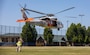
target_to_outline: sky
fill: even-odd
[[[75,7],[76,8],[60,13],[55,15],[55,17],[57,17],[59,21],[60,21],[62,22],[64,26],[63,29],[67,30],[66,29],[72,24],[70,23],[74,23],[76,24],[80,23],[84,26],[86,26],[86,29],[89,25],[90,27],[90,9],[89,4],[90,6],[90,0],[0,0],[0,25],[15,26],[19,26],[19,25],[23,26],[24,23],[18,23],[15,21],[22,18],[22,15],[20,10],[21,8],[19,4],[21,4],[23,7],[26,3],[27,6],[25,6],[29,9],[35,10],[38,11],[45,13],[56,13],[60,11],[64,10],[71,7]],[[30,14],[26,16],[31,17],[43,16],[41,14],[37,14],[37,13],[30,12]],[[81,17],[81,16],[78,15],[85,15]],[[72,17],[76,17],[77,18],[72,18]]]

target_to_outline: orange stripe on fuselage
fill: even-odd
[[[33,18],[29,18],[25,20],[26,22],[34,20]]]

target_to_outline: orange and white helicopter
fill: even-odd
[[[25,8],[26,6],[25,4],[24,8],[23,6],[21,10],[23,19],[17,20],[17,22],[28,22],[33,25],[41,26],[42,27],[54,29],[52,28],[57,29],[58,29],[58,30],[64,27],[63,26],[63,25],[61,21],[57,20],[57,18],[53,16],[56,16],[53,14],[48,14],[41,12],[40,12],[33,10]],[[35,12],[36,13],[41,14],[46,16],[35,17],[33,18],[28,18],[25,12],[29,13],[27,11]],[[73,7],[66,9],[59,12],[55,13],[56,14],[69,10],[74,8],[76,7]],[[39,18],[40,19],[35,19],[35,18]]]

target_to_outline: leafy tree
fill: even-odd
[[[87,40],[85,40],[86,36],[86,30],[85,26],[81,26],[81,24],[80,23],[76,25],[73,23],[72,23],[70,27],[68,29],[66,34],[68,41],[72,43],[72,42],[75,43],[82,43]]]
[[[77,36],[73,36],[72,41],[72,42],[77,43],[78,39],[77,41]]]
[[[23,38],[24,42],[35,42],[37,37],[37,32],[35,28],[35,26],[29,24],[31,23],[27,22],[26,22],[22,29],[21,37]]]
[[[88,41],[89,43],[88,36],[86,36],[84,41],[87,45]]]
[[[85,40],[86,43],[90,43],[90,27],[88,27]]]
[[[73,37],[76,37],[75,39],[77,39],[77,30],[76,26],[73,22],[70,27],[68,29],[66,35],[69,42],[74,42],[73,39]]]
[[[44,37],[44,38],[47,42],[47,44],[51,44],[53,40],[54,35],[53,34],[51,29],[49,28],[45,28],[44,31],[44,35],[43,33]]]
[[[81,26],[80,22],[78,25],[77,23],[77,31],[78,43],[83,43],[85,39],[86,34],[86,30],[85,26]]]

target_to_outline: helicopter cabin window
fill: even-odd
[[[57,26],[57,22],[55,21],[51,21],[53,22],[53,26]]]

